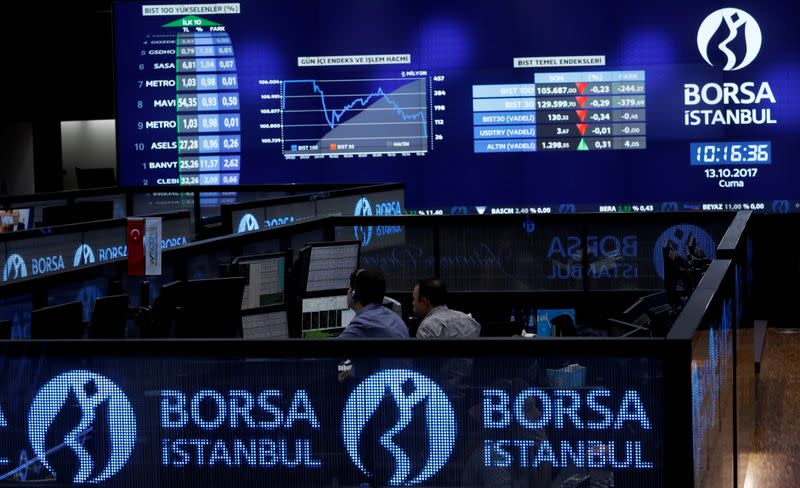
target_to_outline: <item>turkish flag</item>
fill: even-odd
[[[145,223],[143,218],[129,218],[127,222],[127,242],[128,274],[131,276],[144,276],[145,272],[144,249],[144,241]]]

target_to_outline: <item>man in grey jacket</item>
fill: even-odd
[[[417,338],[432,338],[436,337],[449,338],[476,338],[480,335],[481,325],[469,315],[459,311],[449,309],[446,304],[447,298],[447,289],[445,283],[437,278],[427,278],[417,282],[413,290],[413,297],[412,301],[413,311],[422,321],[417,331]]]

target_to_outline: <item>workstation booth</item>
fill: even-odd
[[[361,199],[403,203],[403,185],[367,186],[226,204],[211,221],[192,208],[202,192],[165,208],[161,195],[162,262],[159,276],[128,276],[123,219],[35,228],[5,235],[4,256],[35,248],[65,268],[23,275],[7,269],[0,308],[5,330],[4,356],[16,395],[5,411],[21,412],[30,401],[55,414],[66,400],[43,396],[42,380],[56,375],[46,386],[72,388],[91,381],[108,400],[109,422],[101,436],[92,425],[77,434],[83,443],[108,442],[126,458],[125,474],[113,482],[135,484],[154,475],[164,485],[186,480],[249,483],[267,474],[285,482],[355,485],[376,476],[399,477],[416,456],[440,486],[486,486],[487,479],[503,475],[537,486],[581,486],[642,486],[681,485],[702,479],[701,486],[732,484],[747,462],[755,429],[754,230],[760,218],[751,213],[486,215],[421,216],[296,213],[294,219],[254,229],[238,225],[249,212],[261,224],[291,205],[311,208],[355,207]],[[387,279],[385,306],[399,314],[413,335],[409,340],[335,340],[355,315],[346,298],[350,273],[360,267],[380,270]],[[411,311],[411,291],[419,278],[439,276],[449,285],[449,307],[469,313],[482,324],[481,337],[473,340],[425,340],[412,338],[419,323]],[[8,479],[49,474],[34,446]],[[414,426],[390,444],[381,433],[402,421]],[[21,444],[36,418],[8,430]],[[400,415],[374,413],[390,399],[393,395]],[[370,435],[386,450],[360,451]],[[25,266],[45,258],[25,254]],[[54,244],[23,244],[34,237]],[[212,232],[220,235],[198,240],[192,236]]]

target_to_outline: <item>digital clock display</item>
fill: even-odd
[[[690,161],[692,166],[742,164],[771,164],[771,141],[757,141],[755,142],[723,142],[691,143],[690,148]]]

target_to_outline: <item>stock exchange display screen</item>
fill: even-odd
[[[656,357],[621,357],[540,354],[534,363],[529,354],[507,354],[508,344],[501,355],[442,356],[441,352],[422,357],[348,355],[346,342],[310,358],[300,354],[299,342],[283,342],[281,349],[294,352],[292,357],[252,355],[244,351],[265,350],[264,345],[241,342],[184,347],[163,343],[129,348],[126,355],[111,354],[116,346],[102,347],[106,353],[79,355],[53,343],[43,347],[41,355],[10,343],[3,346],[5,381],[0,391],[0,479],[4,485],[44,484],[62,486],[91,483],[117,487],[150,486],[293,486],[474,487],[515,486],[650,488],[666,487],[665,475],[671,467],[664,441],[666,429],[664,362]]]
[[[800,175],[793,159],[800,146],[794,135],[800,125],[800,105],[792,84],[800,75],[797,29],[788,29],[789,4],[746,1],[724,9],[684,0],[669,5],[601,1],[582,4],[578,13],[570,2],[426,2],[416,0],[382,2],[380,8],[359,2],[115,3],[118,132],[121,182],[126,185],[229,185],[288,182],[405,181],[408,208],[436,209],[491,208],[499,213],[561,211],[588,210],[733,210],[741,208],[781,212],[793,210],[800,194],[793,183]]]

